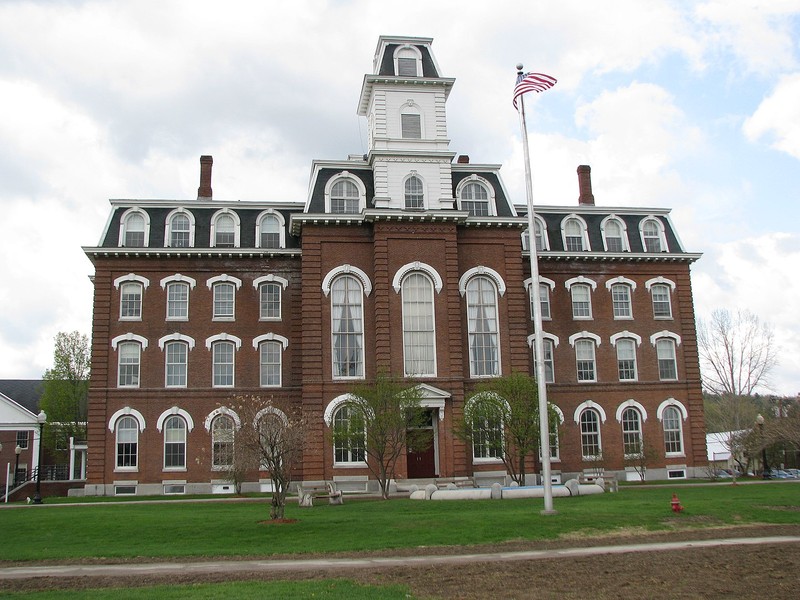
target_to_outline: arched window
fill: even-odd
[[[591,291],[589,285],[583,284],[575,284],[570,287],[572,306],[573,319],[592,319]]]
[[[394,56],[395,62],[395,72],[397,76],[412,77],[422,76],[421,61],[420,51],[412,46],[405,45],[397,49]]]
[[[355,214],[359,213],[360,197],[357,186],[352,181],[345,179],[341,179],[334,184],[331,193],[331,212],[339,214]]]
[[[582,455],[585,460],[598,460],[602,455],[602,450],[600,430],[600,416],[596,410],[590,408],[582,411],[580,418],[581,444]]]
[[[612,297],[613,313],[615,319],[632,319],[631,287],[628,284],[620,283],[618,284],[613,284],[610,289]]]
[[[260,368],[260,385],[263,387],[277,387],[281,386],[282,376],[282,352],[283,348],[280,341],[264,341],[259,344]]]
[[[213,284],[213,319],[232,320],[235,315],[235,293],[236,287],[234,283],[226,282],[218,282]]]
[[[589,249],[589,242],[586,230],[586,225],[583,220],[577,217],[569,217],[564,220],[562,227],[563,241],[565,251],[570,252],[581,252]]]
[[[660,380],[677,380],[677,366],[675,344],[674,339],[663,337],[656,341],[656,346],[658,362],[659,376]]]
[[[285,247],[285,234],[283,220],[277,213],[269,212],[264,212],[260,217],[258,221],[258,247],[263,248],[277,249]]]
[[[662,424],[664,436],[665,450],[667,456],[675,456],[683,454],[682,432],[682,423],[681,414],[676,406],[668,405],[663,409],[662,416]]]
[[[642,456],[644,452],[644,448],[642,434],[642,419],[639,412],[636,408],[628,407],[622,413],[622,418],[621,422],[622,426],[623,447],[625,458],[633,458]]]
[[[224,414],[219,414],[213,418],[211,425],[212,447],[212,470],[225,470],[229,468],[233,465],[234,455],[234,445],[236,425],[234,420],[230,415]]]
[[[579,339],[575,341],[575,347],[577,374],[577,380],[580,382],[592,382],[597,381],[595,350],[595,342],[591,339]]]
[[[165,360],[165,383],[166,387],[187,387],[187,371],[189,343],[182,341],[171,341],[164,344]]]
[[[233,387],[234,383],[234,372],[236,343],[221,340],[213,342],[211,346],[212,352],[213,387]]]
[[[164,424],[164,469],[185,469],[186,465],[186,451],[187,429],[186,423],[182,417],[177,415],[174,415],[167,418]]]
[[[119,418],[116,424],[116,468],[122,470],[130,469],[135,470],[138,466],[138,446],[139,424],[134,417],[129,415]]]
[[[188,320],[189,284],[184,282],[172,282],[167,284],[167,320]]]
[[[410,376],[436,375],[436,354],[434,308],[434,287],[430,278],[420,272],[412,272],[403,279],[402,286],[404,354],[405,375]]]
[[[123,215],[121,220],[120,243],[121,246],[133,248],[136,247],[146,247],[148,243],[149,235],[148,236],[149,218],[145,213],[138,209],[130,209]]]
[[[334,460],[335,464],[350,465],[354,463],[363,464],[366,460],[366,434],[364,421],[359,412],[344,402],[335,412],[332,419]]]
[[[636,381],[638,377],[636,355],[636,341],[632,339],[619,339],[615,342],[617,354],[618,373],[620,381]]]
[[[536,216],[535,215],[534,220],[536,251],[539,252],[549,250],[549,244],[547,238],[547,232],[546,225],[540,217]],[[527,228],[522,234],[523,251],[529,251],[529,232]]]
[[[188,213],[182,212],[175,212],[172,216],[168,218],[168,234],[166,238],[169,247],[176,248],[187,248],[193,246],[193,224]]]
[[[640,228],[643,248],[645,252],[654,253],[663,252],[667,251],[667,247],[663,224],[659,220],[654,217],[647,217],[641,221]]]
[[[364,377],[364,368],[363,289],[357,278],[351,275],[341,275],[334,280],[331,286],[332,344],[333,378],[358,377]]]
[[[401,137],[404,139],[421,139],[423,136],[423,116],[419,106],[410,100],[400,108],[400,113]]]
[[[260,320],[279,320],[281,317],[281,297],[282,287],[280,283],[272,282],[266,282],[259,285],[260,308]]]
[[[650,290],[652,302],[654,319],[672,319],[671,304],[671,290],[669,286],[664,284],[658,284],[651,286]]]
[[[543,361],[546,383],[555,383],[554,353],[554,349],[557,344],[555,336],[551,336],[551,334],[543,334],[547,336],[543,338]],[[536,349],[534,341],[534,334],[529,337],[529,344],[533,351],[533,373],[536,377]]]
[[[628,251],[628,246],[626,238],[627,235],[624,223],[615,216],[608,216],[601,224],[601,228],[605,249],[607,252],[624,252]]]
[[[466,286],[466,296],[470,363],[470,372],[472,377],[491,377],[500,375],[499,332],[497,298],[497,290],[490,277],[478,275],[470,279]]]
[[[141,320],[143,285],[138,282],[132,281],[124,283],[120,286],[120,320]]]
[[[494,398],[480,393],[470,398],[465,408],[470,424],[474,462],[495,462],[502,459],[504,443],[503,434],[503,413],[497,402],[505,402],[498,398]]]
[[[139,387],[140,379],[140,360],[141,344],[135,341],[121,342],[117,345],[118,359],[118,387]]]
[[[237,213],[227,208],[218,211],[214,214],[211,220],[211,224],[210,239],[212,247],[227,248],[239,247],[240,243],[240,221]]]
[[[490,205],[490,196],[486,187],[481,182],[470,182],[463,186],[460,195],[460,204],[461,210],[467,211],[470,216],[488,216],[491,214]]]
[[[424,189],[422,181],[419,177],[412,175],[405,180],[404,189],[405,187],[405,209],[420,209],[424,208]]]

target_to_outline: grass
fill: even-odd
[[[364,586],[345,580],[334,580],[288,582],[284,581],[264,582],[237,582],[217,584],[207,584],[156,586],[137,588],[117,588],[113,590],[114,600],[148,600],[152,598],[167,600],[190,598],[194,600],[228,600],[232,598],[317,598],[323,600],[341,599],[346,600],[404,600],[412,597],[405,586]],[[0,593],[0,598],[24,598],[28,600],[67,600],[71,599],[92,600],[103,600],[109,597],[109,589],[91,589],[89,590],[52,590],[37,592]]]
[[[133,503],[99,503],[83,505],[31,506],[0,510],[0,529],[4,542],[0,547],[0,561],[19,561],[188,557],[189,558],[368,551],[431,546],[466,546],[522,539],[531,540],[553,539],[563,535],[584,536],[630,529],[653,531],[682,527],[755,523],[800,524],[800,486],[791,482],[757,485],[690,487],[676,489],[686,510],[676,516],[670,511],[671,488],[627,488],[616,494],[554,499],[557,516],[541,516],[542,500],[464,501],[359,500],[347,498],[344,506],[317,505],[311,509],[299,509],[295,503],[287,506],[286,517],[298,522],[267,525],[269,502],[226,502],[137,504]]]

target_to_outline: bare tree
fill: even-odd
[[[777,364],[777,356],[772,328],[751,312],[739,310],[734,315],[724,308],[713,311],[709,321],[700,321],[698,328],[698,345],[704,388],[711,394],[705,404],[707,426],[709,430],[727,433],[725,444],[733,459],[744,468],[740,461],[744,450],[743,444],[744,434],[752,428],[759,410],[752,397],[757,389],[767,388],[769,375]]]
[[[368,468],[378,481],[383,499],[389,499],[388,483],[395,477],[396,462],[406,447],[422,448],[423,440],[420,428],[425,418],[420,406],[421,392],[417,384],[394,378],[381,371],[374,382],[361,384],[354,387],[346,404],[349,417],[347,425],[334,422],[332,431],[334,445],[351,448],[364,453]]]
[[[540,447],[538,388],[536,379],[526,374],[517,372],[509,375],[492,379],[479,387],[478,392],[467,401],[462,418],[456,423],[454,431],[457,436],[479,447],[488,456],[501,458],[511,478],[522,486],[526,483],[526,462],[533,456],[535,463]],[[552,433],[558,422],[555,411],[551,409],[548,422]]]
[[[709,392],[722,396],[750,396],[759,388],[767,387],[769,374],[777,364],[777,356],[772,328],[769,324],[761,322],[759,318],[751,312],[739,310],[734,315],[724,308],[713,311],[709,321],[700,321],[698,329],[698,343],[704,386]]]
[[[646,472],[649,465],[657,460],[659,452],[652,444],[641,437],[639,437],[632,447],[625,448],[624,460],[625,466],[631,466],[639,476],[641,482],[646,481]]]
[[[301,464],[304,445],[308,429],[299,408],[277,401],[272,398],[262,398],[258,396],[237,396],[234,400],[235,411],[240,415],[241,426],[234,436],[233,468],[257,469],[269,472],[273,485],[270,518],[276,520],[284,518],[286,497],[293,478],[293,473]]]

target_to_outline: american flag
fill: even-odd
[[[553,87],[558,80],[548,75],[540,73],[529,73],[523,74],[521,71],[518,75],[513,97],[513,105],[515,109],[519,110],[517,101],[520,96],[528,92],[542,92]]]

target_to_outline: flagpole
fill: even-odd
[[[530,260],[531,282],[531,287],[534,309],[534,320],[535,368],[538,387],[540,435],[540,444],[542,460],[542,472],[544,492],[544,510],[540,513],[545,515],[558,514],[553,505],[548,408],[545,377],[541,310],[539,280],[538,259],[535,237],[535,219],[533,203],[532,183],[525,112],[524,94],[520,94],[519,98],[520,106],[519,115],[522,134],[525,166],[525,175],[528,216],[528,244]],[[518,78],[522,75],[523,64],[517,64]]]

